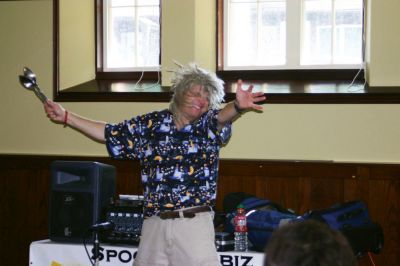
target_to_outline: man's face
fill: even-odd
[[[181,107],[181,112],[191,121],[193,121],[199,118],[204,113],[209,109],[209,96],[207,92],[199,85],[194,85],[191,89],[186,92],[183,97],[183,103]]]

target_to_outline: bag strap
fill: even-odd
[[[251,197],[246,199],[241,202],[245,208],[246,212],[253,210],[261,209],[264,208],[268,207],[270,209],[280,212],[290,214],[294,214],[294,212],[282,207],[282,206],[278,204],[267,199],[264,199],[255,197]]]
[[[356,201],[351,201],[339,203],[334,204],[330,207],[323,209],[316,209],[307,211],[304,215],[302,215],[304,219],[311,219],[318,220],[322,222],[325,222],[324,216],[333,214],[338,215],[337,219],[338,221],[350,219],[352,216],[356,217],[363,213],[364,213],[369,217],[368,210],[364,202],[359,200],[354,200]],[[339,214],[340,211],[348,211],[344,214]]]

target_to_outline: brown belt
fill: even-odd
[[[212,210],[213,209],[209,206],[198,206],[200,207],[195,207],[187,209],[178,210],[174,211],[169,211],[161,212],[159,215],[160,218],[164,220],[165,219],[185,218],[194,218],[196,213],[204,212],[208,212]]]

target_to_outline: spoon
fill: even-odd
[[[47,100],[47,98],[41,90],[37,84],[36,80],[36,76],[29,68],[25,67],[23,68],[24,75],[19,75],[19,80],[22,86],[27,89],[33,91],[34,91],[35,95],[40,99],[42,103],[45,103]]]

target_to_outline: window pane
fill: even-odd
[[[356,63],[361,63],[362,59],[362,1],[336,0],[335,11],[335,18],[336,40],[334,48],[334,58],[333,63],[337,64]]]
[[[302,36],[303,42],[302,49],[301,64],[310,65],[337,64],[356,64],[361,63],[362,55],[362,0],[303,0],[303,9]]]
[[[155,67],[159,66],[159,58],[160,50],[159,46],[160,40],[159,5],[159,1],[148,0],[144,1],[134,0],[108,0],[106,17],[107,22],[106,38],[105,42],[106,46],[105,52],[106,64],[106,69],[119,68]]]
[[[248,0],[244,1],[230,0],[228,6],[227,53],[227,61],[226,63],[228,67],[237,66],[254,66],[281,65],[285,63],[286,49],[286,11],[285,0]]]
[[[332,32],[332,0],[305,0],[303,8],[304,12],[303,19],[303,35],[302,58],[302,64],[329,64],[330,62],[332,50],[331,49],[332,35],[331,30]]]

